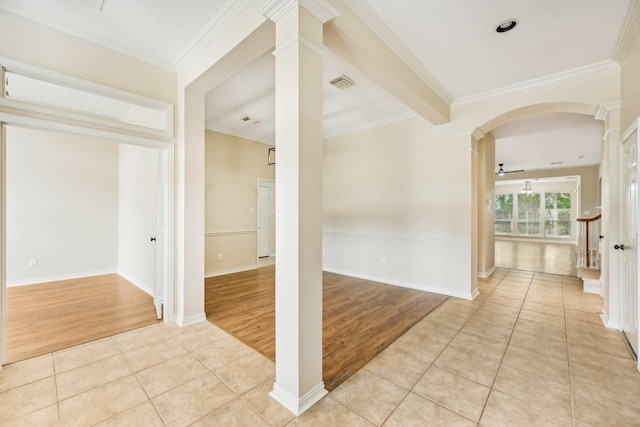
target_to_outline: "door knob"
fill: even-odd
[[[156,237],[151,237],[150,240],[151,242],[155,242],[156,241]]]
[[[621,245],[616,244],[615,246],[614,244],[614,249],[619,250],[617,249],[624,250],[624,244],[619,244]]]

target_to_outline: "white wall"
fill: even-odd
[[[118,145],[85,137],[7,126],[7,284],[13,285],[116,272],[117,266],[118,216]],[[37,268],[28,268],[28,262],[33,259],[37,260]]]
[[[155,243],[150,241],[151,237],[156,235],[156,180],[157,150],[138,146],[119,144],[119,211],[118,256],[118,273],[151,295],[154,293],[155,269]]]

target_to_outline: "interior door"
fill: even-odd
[[[0,145],[1,149],[0,164],[0,234],[1,238],[0,247],[0,371],[2,370],[2,366],[6,361],[6,332],[7,334],[6,325],[7,321],[6,314],[6,258],[5,254],[6,248],[6,224],[5,220],[6,204],[5,188],[6,184],[6,133],[4,123],[0,122]]]
[[[615,245],[615,249],[622,249],[622,330],[636,353],[638,353],[638,273],[637,246],[638,184],[637,180],[638,174],[637,170],[638,166],[637,154],[638,150],[637,129],[631,136],[624,141],[622,149],[623,185],[622,234],[622,245]]]
[[[258,257],[268,257],[270,254],[270,248],[271,244],[270,240],[271,232],[271,191],[269,186],[260,185],[258,189],[258,222],[257,226],[258,230],[257,232],[258,246]]]

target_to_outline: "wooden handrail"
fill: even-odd
[[[580,222],[587,222],[587,223],[601,219],[601,214],[598,215],[592,218],[578,218],[577,221]]]
[[[601,214],[598,214],[598,215],[592,218],[578,218],[577,221],[580,222],[585,222],[586,224],[586,243],[586,264],[588,268],[591,264],[590,265],[589,234],[589,223],[601,219]]]

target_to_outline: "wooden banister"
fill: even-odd
[[[592,218],[578,218],[577,221],[586,223],[585,227],[586,231],[585,235],[586,239],[586,265],[588,268],[591,264],[590,263],[590,252],[589,247],[590,249],[589,240],[589,224],[594,221],[601,219],[601,214],[598,215]]]

